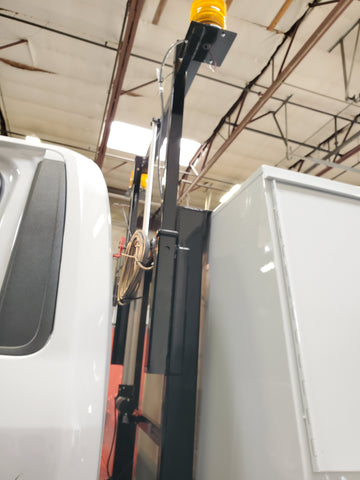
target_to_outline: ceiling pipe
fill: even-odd
[[[324,175],[325,174],[333,168],[335,168],[337,164],[341,164],[342,163],[357,153],[360,152],[360,145],[358,145],[346,153],[336,162],[334,162],[334,167],[329,166],[325,168],[320,172],[317,174],[315,175],[319,177]]]
[[[343,142],[337,147],[333,150],[327,153],[327,155],[322,159],[324,160],[328,160],[333,156],[335,156],[334,162],[335,164],[335,161],[336,157],[345,146],[351,143],[355,140],[360,136],[360,129],[359,131],[349,138],[347,138],[348,132],[344,138]],[[314,168],[316,168],[316,165],[311,167],[310,167],[302,173],[309,174]],[[353,124],[349,126],[351,127]],[[304,158],[306,159],[306,155]]]
[[[97,149],[96,162],[99,167],[102,168],[107,147],[107,143],[109,138],[111,125],[115,117],[116,112],[120,96],[121,96],[123,83],[135,37],[142,9],[144,4],[144,0],[130,0],[129,13],[125,32],[123,42],[121,43],[119,55],[117,56],[118,61],[109,99],[108,107],[103,125],[102,126],[102,133],[98,148]]]
[[[238,126],[236,126],[231,134],[223,144],[215,153],[192,183],[182,193],[179,197],[179,201],[192,191],[196,185],[213,166],[220,157],[229,147],[248,124],[291,74],[311,50],[340,16],[346,10],[353,0],[340,0],[337,4],[324,20],[290,61],[283,71],[279,74],[277,78],[263,94],[256,103],[245,116]]]

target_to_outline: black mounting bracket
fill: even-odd
[[[191,22],[191,23],[186,36],[183,56],[185,59],[189,52],[194,52],[192,55],[192,60],[198,62],[216,66],[221,66],[229,50],[237,35],[236,33],[227,30],[223,30],[217,27],[211,25],[195,22]]]

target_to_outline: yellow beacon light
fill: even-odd
[[[146,173],[142,173],[140,179],[140,188],[146,190],[147,186],[148,178],[148,174]],[[134,170],[131,171],[131,172],[129,188],[131,188],[133,184],[134,176]]]
[[[194,0],[191,7],[190,20],[193,21],[213,25],[226,30],[226,19],[227,9],[225,0]]]

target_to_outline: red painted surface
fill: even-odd
[[[100,471],[99,480],[107,480],[112,473],[114,449],[113,447],[109,461],[109,457],[114,436],[115,426],[115,399],[117,395],[119,383],[121,385],[123,367],[120,365],[110,365],[109,378],[109,382],[107,400],[106,413],[104,434],[102,452]],[[109,467],[109,476],[107,470],[107,464]],[[113,330],[113,337],[114,335],[114,328]]]
[[[116,258],[120,258],[121,256],[125,245],[126,239],[125,237],[121,237],[120,241],[118,254],[113,254],[113,257]]]

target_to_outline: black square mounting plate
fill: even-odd
[[[192,50],[191,46],[194,42],[199,44],[194,48],[196,49],[192,60],[220,67],[237,35],[236,33],[211,25],[192,21],[191,23],[186,36],[187,46],[186,50]]]

